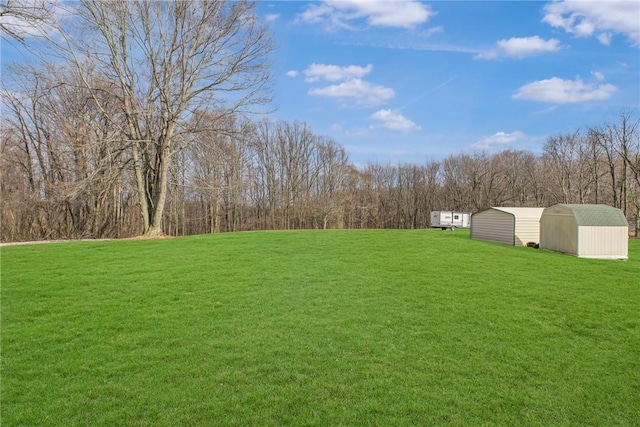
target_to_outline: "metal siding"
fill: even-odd
[[[471,221],[471,238],[513,245],[514,237],[514,218],[511,214],[493,209],[489,209],[479,212],[473,215]]]
[[[533,242],[538,243],[540,240],[540,216],[532,217],[521,217],[516,214],[515,225],[515,245],[525,245],[529,242]]]
[[[583,226],[579,228],[579,246],[577,255],[581,257],[600,258],[628,258],[628,227],[617,227],[605,226],[601,227],[595,226]]]
[[[544,209],[545,208],[529,207],[494,207],[493,209],[512,214],[515,219],[515,226],[513,239],[514,245],[525,245],[529,242],[534,242],[538,243],[540,238],[539,232],[540,228],[539,222]]]
[[[545,209],[540,221],[540,248],[566,253],[581,257],[613,259],[628,259],[628,228],[624,226],[579,226],[574,211],[576,205],[565,205],[559,204]]]
[[[578,254],[578,228],[575,219],[569,210],[561,207],[546,208],[540,220],[540,247],[544,249],[566,253],[576,255]]]

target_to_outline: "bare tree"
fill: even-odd
[[[315,190],[313,195],[317,202],[317,207],[321,222],[321,228],[326,229],[332,219],[335,221],[337,228],[342,228],[344,221],[344,202],[346,190],[346,184],[352,170],[348,160],[348,156],[344,148],[331,139],[326,139],[317,146],[317,153],[315,157],[317,164],[313,169],[318,171],[317,179],[315,181]]]
[[[592,177],[590,158],[593,152],[588,145],[588,139],[581,137],[580,132],[576,131],[572,134],[566,134],[549,137],[543,148],[544,152],[543,159],[548,176],[551,181],[552,203],[586,203],[589,191]]]
[[[638,236],[638,225],[640,225],[640,136],[640,119],[634,120],[630,111],[622,111],[619,116],[619,123],[616,125],[607,125],[612,131],[614,138],[616,150],[622,161],[621,175],[620,179],[621,187],[621,208],[625,214],[633,214],[635,222],[635,231]]]
[[[532,153],[525,151],[519,151],[508,149],[496,154],[493,156],[498,164],[502,187],[502,199],[498,203],[504,203],[516,206],[538,206],[538,199],[537,192],[539,189],[538,181],[535,173],[535,167],[537,160]]]
[[[597,204],[600,203],[602,197],[602,193],[601,189],[603,178],[606,173],[607,172],[602,170],[602,166],[603,150],[598,141],[598,131],[589,128],[587,135],[586,146],[588,151],[589,163],[589,171],[591,175],[591,180],[593,188],[593,202]]]
[[[118,217],[115,206],[121,204],[121,194],[112,190],[120,184],[122,167],[127,162],[121,151],[114,150],[109,142],[115,135],[89,93],[73,71],[63,66],[45,63],[39,66],[13,66],[10,81],[14,91],[4,91],[3,98],[6,114],[4,124],[8,135],[18,143],[19,151],[10,151],[12,160],[20,164],[28,183],[24,188],[24,199],[32,204],[31,210],[37,212],[36,220],[39,230],[32,238],[48,238],[101,237],[114,231]],[[86,75],[90,76],[95,87],[101,87],[104,82],[87,68]],[[102,99],[103,105],[107,107],[110,100]]]
[[[92,59],[100,71],[118,86],[114,95],[118,97],[122,114],[111,118],[113,126],[118,126],[124,136],[123,141],[130,151],[145,235],[162,234],[162,220],[167,194],[170,158],[182,148],[180,136],[215,126],[227,116],[253,111],[255,106],[268,104],[270,75],[268,61],[273,46],[266,28],[260,24],[253,10],[254,5],[246,1],[186,0],[173,2],[82,0],[78,9],[83,29],[90,35],[68,37],[70,56],[76,61],[83,56]],[[201,110],[214,111],[219,115],[212,120],[210,115],[198,116]]]
[[[47,36],[52,30],[54,23],[54,16],[55,2],[51,0],[0,0],[0,34],[23,44],[28,36]]]

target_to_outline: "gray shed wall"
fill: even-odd
[[[471,224],[471,238],[476,239],[484,240],[512,245],[514,244],[515,224],[515,217],[511,214],[493,209],[488,209],[472,215]]]
[[[540,220],[540,248],[560,252],[577,255],[578,253],[578,228],[576,220],[569,210],[563,208],[556,212],[545,210]]]

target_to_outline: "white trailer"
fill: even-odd
[[[457,228],[470,228],[470,220],[471,216],[470,213],[447,211],[431,211],[431,228],[440,228],[443,230],[449,229],[454,230]]]

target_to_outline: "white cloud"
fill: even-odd
[[[427,5],[415,0],[388,0],[382,1],[360,0],[326,0],[322,3],[309,5],[305,11],[298,16],[297,20],[306,23],[322,23],[331,29],[339,28],[354,29],[350,22],[364,19],[369,26],[411,28],[426,22],[434,14]]]
[[[299,75],[299,71],[295,70],[291,70],[285,73],[286,76],[294,78],[298,76]]]
[[[420,36],[428,38],[435,34],[442,33],[444,32],[444,27],[440,26],[436,26],[428,29],[420,34]]]
[[[633,45],[640,45],[640,2],[625,0],[593,1],[584,1],[566,0],[548,3],[544,8],[545,14],[543,21],[554,27],[563,29],[569,33],[574,34],[579,37],[586,37],[596,35],[601,43],[608,45],[611,40],[611,34],[616,33],[625,35]]]
[[[520,38],[513,37],[509,39],[505,39],[499,40],[494,48],[488,51],[480,53],[475,57],[482,59],[495,59],[501,57],[505,57],[522,58],[548,52],[554,52],[561,49],[560,41],[554,38],[545,40],[536,35],[536,36]]]
[[[538,111],[532,112],[532,115],[543,115],[551,113],[557,109],[558,107],[558,105],[552,105],[548,107]]]
[[[574,80],[566,80],[555,77],[552,78],[533,82],[520,87],[517,92],[513,95],[513,98],[535,101],[562,104],[607,99],[618,90],[616,86],[609,84],[586,83],[578,77]]]
[[[395,97],[395,90],[379,85],[372,84],[361,79],[371,72],[373,68],[372,63],[365,66],[351,65],[342,67],[336,65],[312,63],[304,72],[306,81],[311,83],[319,81],[340,82],[341,83],[318,88],[311,89],[308,93],[315,96],[321,96],[354,100],[357,106],[374,106],[382,104]]]
[[[596,71],[592,71],[591,74],[599,81],[603,81],[605,78],[604,74],[600,72]]]
[[[601,44],[608,46],[612,43],[611,42],[613,36],[611,33],[607,32],[606,32],[598,35],[597,37]]]
[[[501,40],[497,42],[497,45],[506,56],[518,57],[522,57],[545,52],[554,52],[560,50],[560,41],[553,38],[546,41],[538,36],[532,36],[534,37],[516,38],[511,38],[507,40]]]
[[[369,83],[358,78],[354,78],[343,82],[339,84],[309,90],[309,95],[337,98],[352,98],[359,106],[373,106],[383,104],[395,97],[395,90],[382,86]]]
[[[313,63],[304,72],[306,81],[313,82],[323,79],[329,81],[339,81],[362,77],[371,72],[373,67],[370,63],[365,67],[354,65],[350,65],[345,67],[341,67],[336,65],[319,64]]]
[[[315,24],[316,23],[322,23],[325,19],[325,15],[330,14],[333,9],[326,4],[310,4],[306,10],[297,16],[296,21]]]
[[[280,14],[270,13],[265,16],[265,20],[268,22],[273,22],[277,20],[280,16]]]
[[[384,128],[397,131],[407,132],[416,131],[422,129],[417,124],[403,116],[400,112],[389,109],[382,109],[372,114],[369,118],[378,122]]]
[[[520,131],[515,131],[511,133],[498,132],[490,136],[481,139],[471,146],[471,147],[486,150],[501,149],[507,145],[513,144],[519,142],[524,142],[528,140],[524,133]]]

